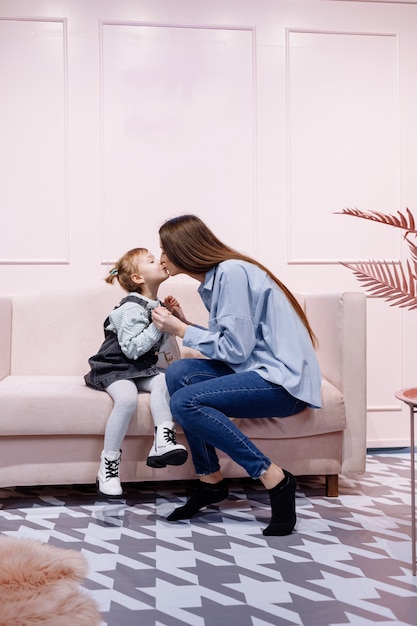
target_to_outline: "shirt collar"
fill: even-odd
[[[205,279],[204,281],[200,286],[198,290],[201,294],[204,290],[205,291],[211,292],[213,289],[215,273],[217,268],[217,266],[215,266],[215,267],[207,271],[205,275]]]

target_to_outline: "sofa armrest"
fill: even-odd
[[[346,429],[343,440],[342,473],[365,471],[366,455],[366,299],[365,294],[357,292],[345,292],[332,294],[304,294],[305,311],[318,340],[317,354],[323,376],[338,388],[343,393],[346,415]]]
[[[4,378],[10,374],[11,352],[11,340],[12,318],[12,307],[11,298],[7,296],[0,296],[0,380]]]

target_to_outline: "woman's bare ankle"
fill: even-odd
[[[260,476],[260,480],[266,489],[268,490],[272,489],[284,480],[285,476],[283,470],[279,467],[273,463],[272,463],[266,471]]]
[[[221,470],[216,472],[212,474],[204,475],[199,476],[199,480],[204,483],[212,484],[216,484],[222,481],[223,480],[223,476]]]

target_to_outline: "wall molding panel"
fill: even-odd
[[[68,157],[68,118],[67,22],[65,18],[0,18],[0,57],[8,62],[0,62],[0,80],[4,96],[1,103],[0,132],[3,146],[7,146],[7,150],[0,150],[0,169],[2,173],[2,183],[0,187],[0,204],[2,208],[2,228],[0,232],[0,264],[69,264]]]
[[[288,182],[288,254],[287,261],[289,265],[338,264],[341,259],[388,258],[398,259],[399,242],[398,233],[385,231],[378,238],[369,236],[375,226],[333,214],[348,206],[392,212],[399,204],[399,41],[398,33],[324,30],[286,29],[286,51]],[[326,233],[318,247],[312,233]]]
[[[255,189],[256,185],[255,141],[255,89],[254,32],[252,28],[170,24],[107,21],[100,24],[101,96],[101,146],[102,264],[119,257],[126,237],[124,224],[135,211],[142,211],[149,218],[141,224],[140,239],[153,242],[159,226],[167,216],[181,212],[192,212],[194,206],[204,213],[211,213],[211,224],[214,230],[220,225],[227,237],[253,254],[256,247]],[[253,227],[237,234],[234,224],[235,213],[213,212],[212,206],[238,205],[241,219]],[[116,211],[121,219],[115,224],[113,217]]]

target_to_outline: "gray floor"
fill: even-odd
[[[298,522],[295,533],[287,537],[264,537],[261,532],[268,519],[269,511],[267,494],[257,482],[230,480],[230,498],[219,505],[211,506],[190,522],[168,523],[165,518],[190,492],[193,483],[128,485],[126,497],[111,504],[97,500],[93,486],[0,489],[0,531],[6,535],[30,537],[65,548],[81,550],[88,559],[91,571],[83,587],[97,600],[106,626],[217,626],[221,625],[258,626],[316,626],[417,625],[417,580],[411,573],[410,506],[410,460],[408,451],[368,453],[366,474],[340,479],[339,498],[325,498],[323,480],[299,480],[297,495]]]

